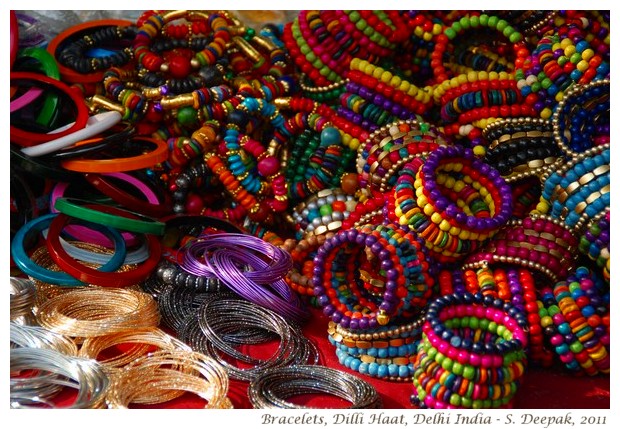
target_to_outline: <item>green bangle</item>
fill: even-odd
[[[54,208],[60,212],[73,217],[95,223],[117,228],[124,231],[148,234],[163,235],[165,231],[165,223],[138,213],[116,207],[98,204],[95,204],[91,201],[75,198],[62,197],[55,200]]]
[[[42,48],[31,47],[22,49],[18,53],[17,60],[31,58],[38,62],[36,70],[43,72],[46,76],[60,81],[60,74],[58,66],[54,57],[46,50]],[[36,119],[36,123],[45,127],[51,127],[53,122],[57,120],[59,111],[58,107],[59,97],[53,90],[46,94],[41,110]]]

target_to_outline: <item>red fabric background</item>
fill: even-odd
[[[524,409],[610,409],[610,379],[608,375],[600,375],[592,377],[580,377],[570,374],[558,366],[550,369],[531,367],[527,369],[523,382],[513,401],[513,408]],[[377,389],[383,400],[383,407],[387,409],[411,409],[410,396],[412,392],[412,384],[383,381],[351,371],[338,362],[334,348],[327,339],[327,320],[318,309],[312,309],[313,317],[304,328],[304,333],[317,344],[321,352],[321,364],[355,374],[370,382]],[[346,402],[327,396],[312,395],[307,397],[299,397],[294,402],[318,408],[338,408],[347,406]],[[248,383],[231,380],[229,396],[236,409],[252,408],[247,396]],[[187,394],[175,400],[155,407],[139,407],[142,408],[201,408],[205,403],[195,395]],[[256,352],[268,358],[271,347],[264,346]]]

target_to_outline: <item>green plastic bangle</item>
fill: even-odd
[[[60,212],[73,217],[112,227],[126,231],[148,234],[163,235],[165,231],[165,223],[156,220],[138,213],[116,207],[96,204],[91,201],[75,198],[60,197],[55,201],[54,208]]]
[[[38,61],[38,65],[37,70],[42,71],[46,76],[60,81],[60,74],[58,66],[54,57],[43,48],[31,47],[20,50],[17,57],[19,59],[31,58]],[[46,95],[40,112],[36,119],[36,123],[49,128],[57,119],[59,110],[58,108],[59,98],[58,94],[53,91],[49,91]]]

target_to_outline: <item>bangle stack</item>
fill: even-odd
[[[320,247],[314,259],[314,268],[313,283],[318,302],[323,308],[323,312],[335,322],[348,329],[374,330],[395,320],[412,316],[421,310],[432,293],[433,280],[428,273],[428,264],[422,246],[408,230],[392,224],[387,225],[367,225],[354,229],[340,231]]]
[[[299,405],[287,399],[302,394],[314,394],[321,393],[335,396],[347,402],[347,406],[342,408],[367,409],[382,408],[381,398],[372,385],[359,377],[334,369],[317,365],[296,365],[283,368],[276,368],[267,370],[249,384],[248,395],[253,407],[263,409],[287,409],[312,408]]]
[[[476,158],[471,150],[454,146],[441,147],[430,153],[422,165],[409,163],[401,171],[394,192],[396,206],[393,214],[401,225],[407,225],[421,237],[431,251],[433,257],[446,262],[457,260],[477,249],[487,239],[493,236],[508,221],[512,214],[512,201],[510,189],[497,170]]]
[[[479,294],[464,293],[447,295],[436,299],[429,305],[423,327],[423,334],[414,366],[413,384],[414,388],[414,402],[426,408],[498,408],[508,406],[520,385],[526,364],[526,356],[524,351],[527,346],[527,321],[524,314],[511,305],[501,300]]]
[[[336,232],[342,227],[342,223],[356,208],[357,202],[353,196],[345,193],[341,188],[333,188],[322,190],[296,206],[292,214],[295,225],[295,237],[298,241],[303,239],[307,239],[311,236],[320,236],[330,232]]]

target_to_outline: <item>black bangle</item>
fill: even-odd
[[[25,171],[39,177],[45,178],[60,182],[70,182],[75,181],[81,178],[81,174],[64,169],[59,165],[57,161],[51,160],[44,160],[39,157],[30,157],[24,154],[19,147],[11,143],[10,146],[10,160],[11,166],[18,166]]]
[[[135,129],[130,122],[123,122],[112,128],[112,134],[106,136],[100,139],[96,139],[91,143],[72,146],[68,148],[54,153],[44,157],[46,159],[64,160],[97,153],[102,152],[103,150],[111,148],[115,145],[126,142],[130,138],[135,135]]]

